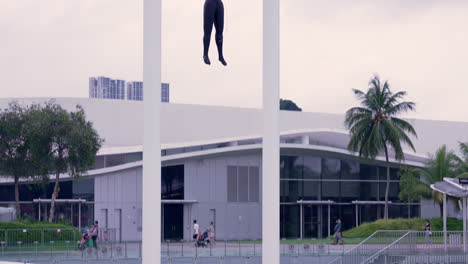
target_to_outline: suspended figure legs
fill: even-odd
[[[218,58],[221,63],[225,66],[227,66],[227,63],[224,58],[223,53],[223,40],[224,18],[224,6],[221,0],[206,0],[204,6],[204,35],[203,39],[204,49],[203,58],[205,63],[209,65],[211,64],[208,54],[209,49],[212,30],[214,24],[216,30],[215,39],[218,50]]]

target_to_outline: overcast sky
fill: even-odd
[[[369,78],[376,72],[384,79],[388,79],[394,90],[408,91],[408,99],[417,102],[417,112],[408,116],[417,118],[468,121],[468,85],[466,81],[468,74],[468,0],[282,0],[281,21],[281,97],[294,100],[304,111],[342,113],[356,103],[350,88],[366,89]],[[142,80],[142,20],[143,0],[0,0],[0,81],[2,85],[0,97],[88,97],[88,77],[100,75],[129,80]],[[215,44],[211,50],[212,67],[202,63],[202,17],[204,0],[163,0],[163,81],[171,83],[171,102],[183,103],[236,106],[245,107],[261,107],[262,0],[225,0],[225,56],[230,66],[222,67],[217,61]]]

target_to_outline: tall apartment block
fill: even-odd
[[[143,86],[143,82],[133,81],[126,82],[123,80],[115,80],[105,77],[96,77],[98,78],[91,77],[89,80],[89,97],[93,98],[124,99],[131,100],[142,101],[144,97]],[[170,102],[170,85],[167,83],[161,83],[161,102]]]
[[[90,98],[118,99],[123,100],[125,99],[125,81],[123,80],[112,79],[105,77],[100,76],[96,78],[93,77],[89,78],[89,94]]]
[[[127,100],[137,100],[142,101],[144,97],[142,96],[144,95],[143,88],[143,82],[133,81],[129,82],[127,82]],[[169,99],[169,84],[167,83],[161,83],[161,102],[166,102],[167,104],[170,100]]]

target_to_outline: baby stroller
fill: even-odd
[[[80,250],[84,250],[87,247],[93,247],[92,243],[94,242],[90,239],[90,237],[88,233],[84,233],[81,239],[78,243],[78,247]]]
[[[202,234],[199,234],[196,244],[196,247],[206,247],[211,244],[210,243],[208,231],[206,231]]]

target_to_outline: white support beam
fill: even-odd
[[[143,157],[143,228],[142,237],[143,241],[142,254],[142,264],[160,264],[160,253],[161,229],[161,163],[160,130],[161,71],[161,0],[144,0],[144,15],[143,70],[144,92],[144,134]]]
[[[443,227],[444,245],[444,249],[446,253],[447,251],[447,196],[444,192],[443,194]]]
[[[463,217],[463,243],[464,253],[467,253],[467,225],[466,227],[467,221],[467,198],[463,198],[463,211],[462,209]]]
[[[263,119],[264,123],[263,140],[262,165],[263,169],[262,174],[262,244],[262,263],[275,264],[280,264],[280,236],[279,232],[280,226],[280,185],[279,170],[280,166],[279,131],[279,102],[280,80],[280,0],[263,0]]]

